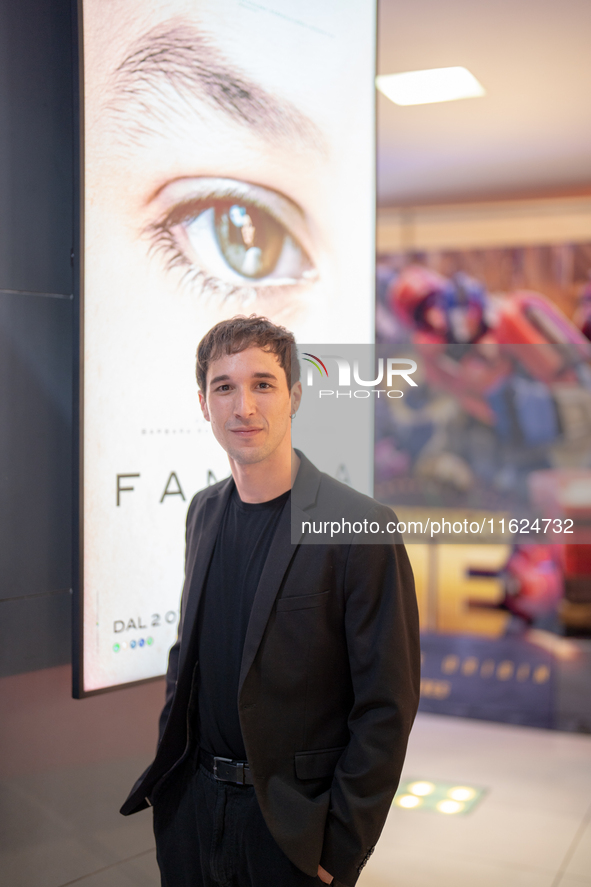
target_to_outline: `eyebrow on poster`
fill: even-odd
[[[114,72],[112,95],[106,106],[112,115],[128,124],[132,116],[140,134],[152,134],[157,131],[145,122],[150,116],[155,126],[162,122],[161,117],[176,109],[170,102],[171,90],[183,104],[178,110],[184,114],[188,108],[196,112],[193,102],[210,105],[217,111],[222,111],[232,122],[248,126],[255,134],[273,142],[287,141],[291,149],[296,146],[324,154],[326,150],[323,138],[317,126],[291,102],[274,96],[232,65],[215,46],[210,37],[187,25],[179,25],[169,28],[156,28],[142,36]]]

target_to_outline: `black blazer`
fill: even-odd
[[[241,727],[256,794],[269,829],[288,858],[307,875],[316,876],[319,863],[339,881],[352,887],[379,837],[399,781],[408,738],[418,704],[420,663],[418,619],[412,571],[403,544],[292,544],[290,530],[292,511],[296,522],[308,521],[329,500],[334,514],[355,512],[371,520],[391,521],[392,511],[317,470],[301,453],[301,464],[292,492],[292,507],[285,505],[255,596],[244,646],[237,703]],[[189,754],[193,677],[197,656],[194,647],[194,630],[200,599],[220,522],[235,482],[230,478],[198,493],[191,502],[187,518],[186,571],[178,639],[170,651],[165,704],[160,721],[160,737],[155,760],[135,784],[121,811],[126,816],[155,802],[168,776]]]

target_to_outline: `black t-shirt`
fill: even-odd
[[[246,755],[239,720],[237,697],[243,648],[251,610],[255,594],[281,512],[290,495],[290,490],[269,502],[251,504],[242,502],[235,488],[221,522],[205,584],[199,612],[197,645],[199,665],[197,670],[198,728],[199,746],[212,755],[246,761]]]

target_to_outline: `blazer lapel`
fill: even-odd
[[[186,601],[181,630],[181,645],[179,671],[181,673],[186,660],[197,619],[198,609],[214,547],[223,515],[234,485],[232,478],[214,495],[207,499],[196,520],[196,524],[192,534],[191,548],[187,561],[187,572],[183,591]]]

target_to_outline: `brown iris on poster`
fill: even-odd
[[[161,192],[163,203],[173,203],[156,223],[148,227],[154,249],[165,254],[168,267],[185,267],[190,273],[191,278],[199,280],[204,289],[218,288],[220,284],[232,286],[235,293],[241,285],[250,284],[246,292],[251,298],[255,287],[283,287],[310,283],[317,279],[317,272],[300,240],[301,236],[308,240],[305,219],[300,209],[281,194],[248,183],[219,180],[198,179],[185,182],[178,180]],[[246,200],[239,194],[215,194],[227,190],[252,191],[254,200]],[[205,191],[203,196],[194,196],[183,200],[183,192]]]
[[[258,279],[268,275],[275,270],[287,236],[285,228],[269,214],[252,205],[232,204],[225,202],[218,202],[215,208],[215,229],[221,251],[228,264],[236,271],[246,277]]]

